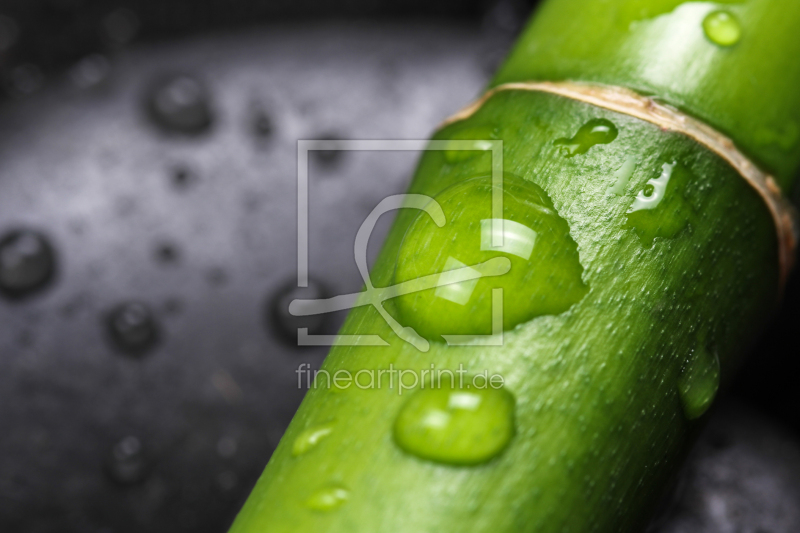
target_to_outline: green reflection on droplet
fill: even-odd
[[[493,289],[502,288],[502,329],[508,330],[537,316],[560,314],[582,299],[589,289],[582,281],[583,270],[575,241],[570,236],[568,223],[558,215],[551,201],[541,187],[505,172],[502,188],[493,189],[491,177],[474,178],[448,188],[435,198],[444,212],[447,222],[441,229],[423,212],[409,226],[400,248],[395,273],[395,284],[439,274],[438,287],[403,295],[391,300],[401,322],[429,340],[440,340],[440,335],[490,335],[493,331]],[[504,260],[502,274],[471,279],[465,274],[485,267],[478,266],[494,258]],[[494,219],[492,199],[494,190],[503,200],[503,217]]]
[[[724,47],[732,46],[741,40],[742,30],[740,23],[730,12],[723,10],[716,10],[708,14],[703,21],[703,29],[706,36],[711,42]]]
[[[618,135],[618,131],[615,125],[607,119],[592,119],[581,127],[574,137],[570,138],[562,138],[555,141],[554,145],[558,146],[562,154],[568,157],[586,153],[592,147],[599,144],[607,144],[613,142]]]
[[[449,143],[454,147],[444,150],[444,157],[448,163],[456,163],[474,158],[492,149],[492,141],[497,140],[497,134],[494,128],[483,126],[475,126],[473,127],[463,127],[457,130],[450,135],[448,141],[457,141]],[[469,141],[469,148],[465,149],[463,145],[463,141]]]
[[[674,238],[696,218],[694,209],[684,196],[686,188],[693,176],[688,169],[682,165],[675,163],[664,163],[659,177],[650,179],[642,188],[634,200],[627,214],[627,220],[623,228],[633,228],[643,244],[648,247],[652,246],[656,238]]]
[[[330,424],[318,426],[309,428],[300,433],[293,443],[292,452],[293,456],[298,456],[307,452],[316,446],[324,439],[332,433],[334,425]]]
[[[510,443],[515,431],[514,412],[516,399],[503,388],[497,389],[490,387],[478,389],[473,386],[460,387],[452,380],[444,379],[431,388],[419,390],[407,399],[394,423],[394,438],[399,447],[408,453],[427,460],[456,465],[472,465],[486,462],[498,455]]]
[[[306,507],[318,511],[331,511],[339,507],[349,499],[350,493],[348,489],[340,486],[330,486],[319,490],[310,497],[306,502]]]
[[[685,415],[689,420],[693,420],[703,415],[711,406],[719,388],[720,382],[720,364],[716,353],[705,348],[697,347],[690,356],[679,376],[677,387]]]

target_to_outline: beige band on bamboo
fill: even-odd
[[[798,238],[798,227],[794,209],[786,199],[773,177],[763,172],[738,150],[731,139],[702,122],[670,106],[659,103],[650,98],[638,94],[626,88],[570,82],[519,82],[500,85],[488,91],[479,99],[445,121],[442,126],[471,117],[490,98],[499,91],[517,90],[550,93],[637,118],[653,124],[666,131],[676,132],[691,138],[727,161],[761,196],[770,210],[776,226],[779,248],[780,287],[783,289],[794,262],[794,253]]]

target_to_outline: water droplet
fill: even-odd
[[[444,157],[448,163],[456,163],[468,160],[476,157],[492,149],[492,141],[497,139],[497,134],[494,128],[487,127],[467,127],[459,130],[450,135],[448,140],[455,147],[444,150]],[[456,148],[457,144],[463,143],[465,141],[470,141],[470,149],[464,149],[463,146]]]
[[[120,8],[113,11],[106,16],[102,22],[103,31],[107,39],[117,44],[124,44],[130,42],[136,35],[139,29],[140,23],[138,16],[132,10],[125,8]]]
[[[614,141],[618,135],[618,131],[615,125],[607,119],[592,119],[581,127],[574,137],[569,139],[562,138],[555,141],[554,145],[558,146],[561,153],[567,157],[571,157],[585,153],[594,146],[600,144],[608,144]]]
[[[693,351],[680,374],[677,387],[685,415],[690,420],[696,419],[703,415],[711,406],[719,388],[720,382],[720,364],[716,353],[703,347],[698,347]]]
[[[198,134],[204,132],[210,127],[212,120],[212,113],[209,95],[204,85],[196,78],[192,76],[182,74],[168,77],[160,80],[152,87],[147,100],[147,109],[153,121],[166,131],[187,134]]]
[[[216,287],[220,287],[226,285],[229,279],[228,274],[226,270],[220,267],[213,267],[207,272],[206,277],[209,284]]]
[[[140,482],[145,479],[148,469],[148,465],[142,444],[139,439],[133,436],[128,436],[123,439],[113,446],[105,463],[105,470],[106,474],[112,481],[121,485],[132,485]]]
[[[184,190],[195,184],[198,180],[198,176],[188,167],[183,165],[178,165],[171,169],[171,180],[174,187],[180,190]]]
[[[45,77],[43,72],[38,66],[31,64],[25,64],[14,68],[11,72],[10,79],[11,87],[18,95],[28,95],[34,93],[43,86]]]
[[[255,136],[261,139],[265,139],[271,137],[274,132],[274,124],[269,114],[262,109],[257,109],[252,116],[252,122],[251,124],[252,130]]]
[[[239,481],[238,477],[234,471],[227,470],[220,473],[217,477],[217,484],[221,491],[225,492],[229,492],[236,488]]]
[[[15,20],[5,15],[0,15],[0,52],[4,52],[10,49],[17,43],[20,33],[19,26]]]
[[[583,268],[579,260],[577,245],[570,235],[568,223],[558,215],[551,201],[541,187],[505,172],[502,187],[503,219],[493,219],[492,201],[494,188],[490,177],[473,178],[450,187],[435,197],[446,217],[447,223],[440,229],[427,213],[422,213],[410,224],[399,250],[394,283],[412,282],[423,277],[438,275],[437,287],[406,294],[391,300],[399,315],[399,320],[427,339],[436,340],[442,335],[487,335],[493,333],[493,322],[502,308],[502,326],[505,331],[538,316],[560,314],[582,299],[589,290],[582,280]],[[483,265],[500,258],[504,260],[496,272],[479,272]],[[494,305],[495,289],[502,289],[502,307]]]
[[[70,76],[74,84],[81,89],[87,89],[99,85],[108,78],[111,68],[110,63],[105,56],[98,54],[92,54],[79,61],[70,71]]]
[[[615,181],[613,185],[609,186],[607,190],[607,194],[612,194],[618,196],[623,196],[630,179],[632,176],[636,167],[637,163],[636,159],[630,156],[614,174]]]
[[[690,171],[682,165],[673,162],[663,164],[658,178],[654,178],[649,180],[635,198],[627,214],[627,220],[623,227],[634,229],[643,244],[648,247],[652,246],[656,238],[674,238],[696,218],[694,209],[684,196],[685,189],[692,179]]]
[[[308,328],[308,333],[313,335],[322,333],[327,323],[327,318],[325,314],[294,317],[289,311],[289,304],[296,299],[323,299],[329,296],[327,288],[321,283],[313,279],[309,279],[308,287],[302,288],[297,287],[295,282],[290,282],[268,299],[265,309],[268,321],[284,340],[296,343],[298,336],[298,328]]]
[[[394,438],[399,447],[408,453],[427,460],[456,465],[473,465],[487,462],[502,452],[510,442],[515,432],[514,418],[515,398],[506,389],[458,387],[446,380],[441,380],[440,387],[417,390],[404,404],[394,424]]]
[[[177,247],[170,243],[164,242],[157,245],[154,252],[155,257],[157,261],[163,264],[174,264],[180,261],[180,253]]]
[[[333,424],[328,424],[309,428],[300,433],[293,443],[292,452],[293,456],[299,456],[307,452],[316,446],[333,432]]]
[[[219,439],[217,443],[217,451],[220,457],[225,459],[229,459],[235,456],[238,450],[238,444],[236,440],[232,437],[227,436]]]
[[[47,239],[41,234],[35,231],[25,229],[9,231],[0,240],[0,290],[6,297],[17,298],[24,297],[43,289],[53,277],[55,270],[55,254]]]
[[[336,509],[348,500],[350,495],[350,491],[344,487],[338,486],[330,486],[322,489],[313,494],[306,502],[306,506],[313,510],[326,512]]]
[[[312,150],[309,154],[322,165],[331,167],[340,163],[345,154],[345,150],[335,149],[326,149],[322,150]],[[320,140],[334,141],[334,146],[338,146],[342,138],[338,133],[330,132],[317,137]]]
[[[720,46],[726,47],[735,45],[741,39],[742,29],[740,23],[730,12],[723,10],[716,10],[708,14],[703,21],[703,29],[706,36],[710,41]]]
[[[119,351],[133,355],[141,355],[153,348],[159,338],[159,329],[156,321],[148,306],[138,302],[127,302],[118,306],[108,313],[106,320],[109,336],[113,344]]]

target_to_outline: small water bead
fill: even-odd
[[[257,138],[264,139],[271,137],[274,132],[274,124],[272,119],[266,111],[262,109],[256,109],[252,117],[251,127],[254,134]]]
[[[74,84],[81,89],[86,89],[100,85],[107,80],[111,71],[111,65],[108,59],[104,56],[100,54],[92,54],[79,61],[70,71],[70,76]]]
[[[323,299],[329,297],[329,291],[325,285],[313,278],[308,280],[308,286],[303,288],[297,286],[294,280],[287,283],[274,294],[268,297],[265,307],[266,322],[270,329],[274,329],[284,340],[296,343],[298,339],[298,328],[307,328],[310,335],[322,334],[328,322],[328,317],[324,314],[305,316],[294,316],[289,311],[289,306],[292,301],[298,299],[308,300]]]
[[[607,194],[612,194],[618,196],[623,196],[626,188],[634,172],[637,165],[637,160],[630,156],[614,174],[615,181],[613,185],[609,186],[607,190]]]
[[[409,454],[431,461],[455,465],[474,465],[486,462],[500,454],[509,444],[515,432],[515,398],[506,389],[461,387],[443,380],[438,388],[420,389],[407,399],[400,411],[394,425],[393,432],[394,439],[398,446]]]
[[[104,469],[107,476],[114,482],[121,485],[132,485],[140,482],[145,479],[148,469],[148,462],[145,455],[143,446],[139,439],[133,436],[127,436],[113,446],[106,460]]]
[[[212,123],[212,113],[209,95],[204,85],[195,77],[181,74],[168,77],[158,81],[151,90],[147,102],[147,109],[153,121],[166,131],[187,134],[197,134],[206,131]]]
[[[158,262],[165,265],[170,265],[178,263],[180,260],[181,254],[177,246],[169,242],[162,242],[156,245],[154,252],[155,257]]]
[[[153,348],[159,339],[159,328],[155,318],[149,308],[144,304],[137,302],[126,302],[114,308],[108,315],[106,319],[108,333],[113,345],[121,352],[133,355],[141,355]]]
[[[306,507],[313,510],[325,512],[334,510],[339,507],[349,499],[350,495],[350,491],[342,486],[331,486],[319,490],[310,497],[306,502]]]
[[[554,145],[558,147],[562,154],[569,158],[580,154],[584,154],[593,147],[599,144],[608,144],[614,141],[618,135],[618,131],[615,125],[610,121],[606,119],[592,119],[581,127],[574,137],[570,138],[562,138],[555,141]]]
[[[493,145],[492,141],[498,140],[496,129],[488,127],[465,127],[456,131],[449,136],[448,143],[451,148],[444,150],[444,156],[446,161],[452,164],[468,160],[479,156],[482,152],[491,151]]]
[[[735,45],[741,39],[742,29],[738,20],[729,12],[725,10],[716,10],[708,14],[703,21],[703,29],[706,36],[711,42],[720,46],[727,47]]]
[[[680,374],[677,386],[684,413],[687,419],[692,420],[699,418],[710,408],[717,394],[720,384],[720,364],[716,353],[702,347],[698,347],[693,351]]]
[[[395,284],[430,276],[439,276],[436,287],[403,295],[391,300],[400,322],[429,340],[440,340],[441,335],[487,335],[492,333],[494,288],[502,289],[503,330],[508,330],[537,316],[560,314],[582,299],[589,290],[582,280],[583,267],[580,263],[576,242],[570,236],[568,223],[558,215],[551,201],[541,187],[505,172],[502,187],[503,219],[494,219],[492,209],[493,186],[491,177],[473,178],[450,187],[435,197],[445,214],[447,223],[440,229],[426,213],[422,213],[410,224],[399,250],[395,274]],[[475,272],[485,263],[503,258],[504,262],[497,271]],[[465,280],[465,274],[480,276]]]
[[[674,238],[685,228],[697,219],[697,214],[684,195],[688,184],[692,181],[693,177],[689,170],[681,164],[675,162],[663,164],[658,178],[648,180],[636,197],[627,213],[627,220],[623,227],[633,229],[647,248],[652,246],[656,238]]]
[[[44,288],[53,277],[55,270],[55,252],[46,237],[40,233],[32,230],[22,229],[8,232],[0,240],[0,291],[8,297],[15,298],[27,296]]]
[[[332,424],[323,425],[309,428],[300,433],[293,443],[292,452],[293,456],[299,456],[306,453],[310,450],[315,447],[332,433],[334,428]]]
[[[328,132],[319,136],[317,140],[324,141],[330,141],[331,148],[321,149],[315,149],[310,151],[310,155],[323,166],[329,167],[333,167],[339,164],[345,155],[346,151],[338,148],[342,145],[342,136],[336,132]]]
[[[108,40],[116,44],[125,44],[131,41],[139,30],[140,22],[136,13],[126,8],[118,8],[107,15],[102,22],[102,30]]]

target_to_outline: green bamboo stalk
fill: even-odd
[[[723,158],[691,139],[629,116],[552,94],[511,89],[495,93],[474,114],[438,130],[433,139],[503,140],[504,178],[504,231],[521,237],[502,253],[481,249],[482,220],[492,219],[492,158],[487,152],[425,151],[409,192],[435,197],[449,223],[438,228],[429,214],[410,209],[401,210],[370,276],[376,288],[504,256],[509,273],[477,279],[470,295],[469,280],[396,298],[387,308],[401,325],[414,327],[431,345],[426,353],[401,340],[373,307],[355,308],[340,333],[381,335],[390,346],[335,346],[322,367],[328,372],[400,369],[421,372],[434,368],[503,377],[502,388],[430,387],[404,391],[384,375],[373,387],[339,387],[317,378],[230,533],[315,531],[336,532],[629,532],[642,527],[677,469],[720,386],[732,374],[773,307],[779,292],[778,243],[774,221],[762,198]],[[532,80],[578,80],[629,87],[676,105],[733,138],[737,145],[787,188],[800,162],[797,126],[800,121],[800,42],[793,33],[800,22],[800,4],[788,0],[709,3],[647,0],[548,0],[542,7],[492,84]],[[495,287],[503,289],[504,346],[447,346],[439,335],[489,333]]]

